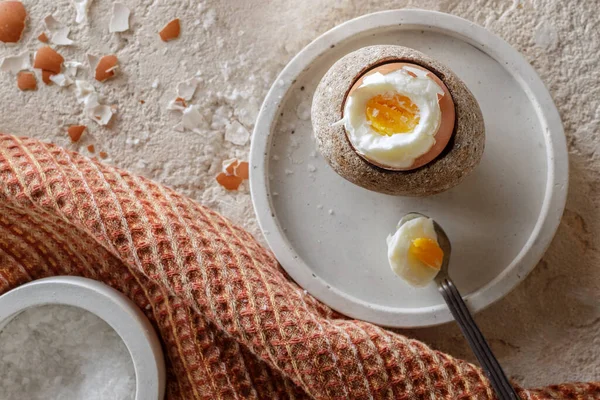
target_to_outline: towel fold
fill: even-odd
[[[32,139],[0,134],[0,294],[32,280],[55,275],[77,275],[101,281],[124,293],[143,310],[162,339],[168,368],[167,399],[174,399],[493,399],[494,394],[483,372],[476,366],[431,349],[425,344],[365,322],[350,319],[333,311],[306,293],[287,276],[271,253],[260,246],[252,236],[223,217],[168,188],[61,148]],[[600,399],[600,382],[566,384],[531,390],[517,389],[523,399]]]

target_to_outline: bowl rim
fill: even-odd
[[[136,382],[135,400],[164,399],[166,380],[166,373],[164,357],[159,339],[151,323],[141,310],[126,296],[106,284],[86,278],[71,276],[58,276],[35,280],[15,288],[0,296],[0,331],[22,312],[30,308],[48,305],[62,305],[76,307],[92,313],[106,322],[121,338],[128,350],[134,367]]]

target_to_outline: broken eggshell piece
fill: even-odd
[[[87,20],[89,7],[90,7],[92,0],[72,0],[72,2],[75,8],[76,12],[76,21],[77,23],[81,23]]]
[[[0,1],[0,41],[6,43],[16,43],[20,41],[23,32],[25,28],[25,22],[27,15],[24,5],[18,1]]]
[[[129,8],[122,3],[113,3],[112,13],[111,18],[109,24],[109,32],[113,33],[118,32],[126,32],[129,28],[129,22],[130,12]]]
[[[29,52],[25,52],[15,56],[8,56],[3,59],[0,68],[2,71],[9,72],[15,74],[23,70],[31,69],[30,56]]]
[[[118,60],[115,55],[107,55],[100,58],[96,65],[95,70],[95,79],[101,82],[103,82],[115,76],[115,69],[117,68]]]
[[[74,43],[68,36],[70,32],[70,28],[69,28],[53,17],[53,15],[48,15],[44,18],[44,22],[48,31],[50,32],[50,42],[57,45],[71,45]]]
[[[113,114],[113,109],[110,107],[99,102],[99,97],[94,87],[88,82],[81,80],[75,80],[76,89],[75,92],[79,103],[84,104],[84,110],[86,115],[100,125],[107,125]]]

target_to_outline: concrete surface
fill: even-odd
[[[598,4],[595,0],[570,2],[554,0],[525,1],[477,0],[410,1],[370,0],[357,1],[291,0],[220,1],[164,0],[123,0],[132,10],[130,33],[108,34],[111,2],[98,0],[91,5],[89,25],[76,25],[74,7],[66,0],[47,2],[24,0],[32,20],[22,42],[15,47],[0,45],[0,57],[40,46],[36,38],[42,18],[50,12],[71,27],[75,46],[60,49],[65,58],[84,61],[84,53],[105,54],[116,53],[121,63],[120,76],[107,84],[95,84],[109,103],[118,105],[118,115],[105,129],[84,118],[72,90],[41,86],[37,92],[19,92],[13,76],[0,74],[0,131],[41,138],[87,154],[84,146],[94,142],[97,151],[107,151],[108,162],[169,185],[232,218],[260,237],[247,188],[238,193],[226,193],[213,181],[223,159],[247,156],[249,145],[237,146],[223,140],[226,126],[237,119],[250,132],[262,100],[278,72],[305,44],[335,25],[359,15],[380,10],[407,7],[427,8],[452,13],[479,23],[507,40],[527,57],[548,86],[563,117],[571,158],[571,184],[566,213],[557,235],[543,260],[529,277],[507,297],[476,316],[507,372],[524,385],[535,386],[564,381],[600,379],[600,237],[600,173],[600,69],[597,64],[600,45]],[[180,119],[176,112],[166,110],[167,102],[174,97],[175,83],[194,76],[199,70],[203,81],[192,103],[200,105],[207,121],[201,133],[177,132],[172,128]],[[473,359],[458,329],[450,324],[441,327],[405,332],[456,356]],[[182,18],[182,38],[166,44],[159,40],[156,32],[173,17]],[[71,145],[65,131],[66,124],[86,122],[91,132],[79,145]],[[159,87],[151,88],[156,79]]]

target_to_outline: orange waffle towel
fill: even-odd
[[[31,139],[0,135],[0,294],[31,280],[56,275],[77,275],[101,281],[126,294],[146,313],[162,339],[168,367],[167,399],[492,399],[494,395],[485,376],[478,367],[431,349],[422,343],[365,322],[348,319],[307,295],[284,273],[271,253],[263,248],[246,232],[219,215],[163,186],[54,146]],[[600,399],[600,383],[578,383],[531,390],[518,389],[523,399]]]

